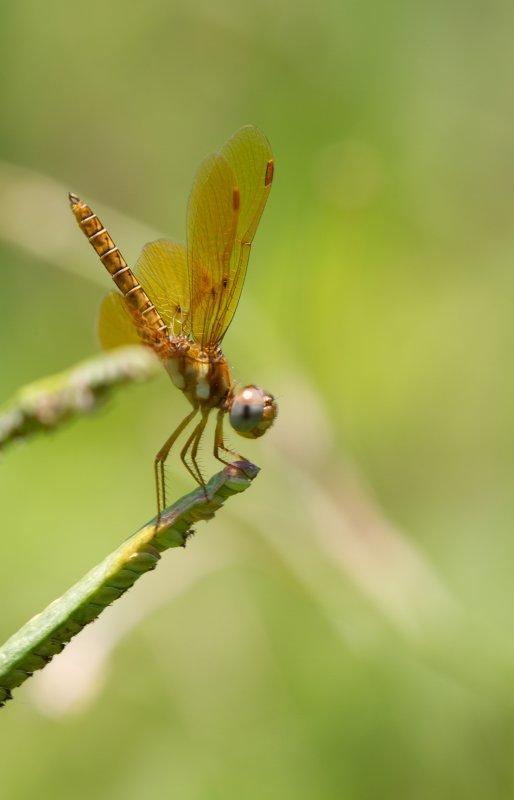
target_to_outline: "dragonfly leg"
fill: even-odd
[[[213,453],[215,458],[222,463],[228,466],[233,466],[233,462],[228,461],[219,455],[220,450],[235,457],[236,460],[246,461],[246,459],[240,454],[226,446],[224,442],[223,431],[223,426],[225,413],[224,409],[220,409],[218,412],[215,431],[214,448]],[[236,468],[249,477],[244,469],[236,464]]]
[[[202,418],[196,426],[183,447],[181,453],[181,459],[186,468],[200,486],[206,491],[206,485],[196,459],[196,457],[200,441],[206,426],[210,409],[204,409],[202,412]],[[192,466],[187,462],[186,458],[188,451],[192,446],[191,457]]]
[[[158,452],[154,460],[154,471],[156,486],[158,513],[159,518],[166,505],[165,468],[165,463],[171,449],[176,440],[198,411],[198,407],[195,407],[182,421]]]
[[[200,481],[205,493],[206,493],[206,485],[196,459],[201,439],[205,430],[208,419],[210,413],[210,409],[206,409],[202,411],[202,419],[198,426],[198,430],[194,440],[191,452],[191,461],[198,474]]]

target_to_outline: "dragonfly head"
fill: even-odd
[[[278,406],[274,397],[257,386],[249,385],[237,391],[232,397],[228,406],[230,422],[235,431],[246,438],[257,438],[263,435],[273,423],[278,412]]]

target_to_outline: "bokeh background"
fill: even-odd
[[[108,281],[68,211],[66,190],[73,189],[94,203],[130,262],[147,239],[164,234],[183,241],[188,190],[198,163],[242,124],[257,123],[272,142],[277,162],[276,181],[254,245],[245,293],[224,345],[238,377],[276,391],[282,413],[272,433],[244,449],[263,469],[254,486],[199,531],[185,552],[174,552],[40,675],[20,688],[0,716],[0,793],[7,800],[31,798],[298,798],[506,798],[514,795],[514,398],[513,67],[514,8],[511,3],[312,2],[228,0],[61,3],[3,1],[0,7],[0,271],[0,398],[6,401],[19,386],[96,354],[95,316]],[[186,410],[184,398],[163,378],[123,391],[100,414],[9,451],[1,463],[0,640],[6,638],[153,514],[152,456]],[[192,486],[173,461],[169,478],[177,496]]]

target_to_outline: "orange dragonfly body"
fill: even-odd
[[[159,515],[166,507],[165,462],[175,441],[197,414],[201,417],[182,448],[181,459],[195,480],[205,488],[205,483],[197,461],[197,454],[210,412],[217,408],[217,420],[214,442],[214,457],[226,464],[230,463],[220,453],[242,459],[240,455],[225,445],[223,434],[224,415],[228,413],[232,427],[243,437],[258,438],[271,426],[277,414],[277,405],[273,396],[254,385],[239,388],[234,385],[228,364],[220,345],[234,314],[242,290],[252,242],[271,187],[274,163],[269,142],[254,126],[246,126],[234,134],[219,152],[208,157],[199,168],[190,195],[187,218],[187,248],[168,240],[158,240],[145,245],[134,270],[130,268],[97,215],[75,195],[70,194],[70,204],[79,225],[120,290],[105,297],[100,310],[99,333],[102,346],[107,349],[130,343],[143,343],[157,353],[175,386],[183,391],[193,407],[156,455],[154,464]]]

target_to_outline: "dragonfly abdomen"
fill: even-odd
[[[167,326],[152,302],[140,284],[136,276],[127,264],[123,256],[99,218],[86,203],[82,201],[75,195],[70,193],[69,197],[72,210],[81,229],[126,300],[136,313],[144,318],[145,326],[156,333],[158,337],[167,336]]]

